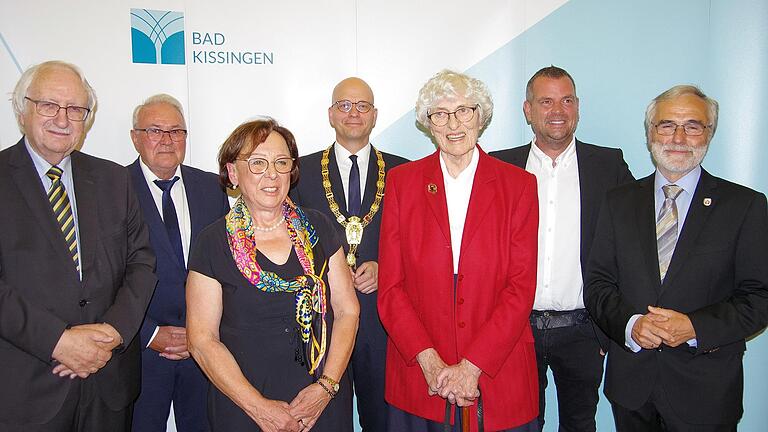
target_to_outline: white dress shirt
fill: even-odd
[[[441,154],[439,158],[441,170],[443,175],[450,230],[454,274],[458,273],[462,237],[475,175],[477,169],[479,158],[479,151],[474,147],[471,161],[467,167],[455,178],[450,175]]]
[[[344,192],[344,202],[348,204],[349,190],[349,177],[352,167],[352,162],[349,157],[353,154],[347,150],[347,149],[338,143],[334,143],[334,150]],[[372,146],[370,143],[356,153],[360,177],[360,188],[361,206],[363,199],[367,176],[367,172]],[[365,214],[365,210],[361,210]]]
[[[575,138],[554,161],[537,146],[534,138],[526,165],[526,170],[537,177],[539,208],[537,282],[533,309],[543,311],[547,310],[568,311],[584,308],[583,293],[583,282],[580,255],[581,218],[580,205],[580,188]]]

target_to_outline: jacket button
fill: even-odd
[[[458,304],[460,305],[464,303],[464,299],[463,298],[459,298],[457,301]]]
[[[458,325],[459,328],[464,328],[465,326],[465,322],[461,321],[463,322],[459,322]]]
[[[89,302],[89,301],[85,299],[81,299],[79,302],[79,306],[81,307],[85,307]]]

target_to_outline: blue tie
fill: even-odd
[[[348,157],[352,160],[352,165],[349,177],[348,207],[347,207],[349,215],[355,216],[359,216],[361,208],[360,183],[360,176],[359,167],[357,161],[357,155],[352,155]]]
[[[186,268],[183,252],[181,237],[177,215],[171,194],[171,190],[175,182],[179,180],[179,176],[175,176],[171,179],[167,180],[155,180],[154,183],[163,191],[162,196],[162,205],[163,219],[170,242],[182,268]]]

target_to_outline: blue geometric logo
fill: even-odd
[[[131,27],[132,55],[133,63],[166,64],[185,64],[184,35],[184,14],[180,12],[139,9],[131,9]]]

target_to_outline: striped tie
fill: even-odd
[[[69,198],[61,179],[63,171],[60,167],[53,165],[45,175],[53,181],[48,192],[48,198],[52,208],[55,217],[62,232],[76,269],[80,273],[80,266],[74,217]]]
[[[656,227],[657,244],[659,265],[661,281],[663,282],[669,266],[676,244],[678,237],[678,213],[675,200],[682,191],[682,188],[674,184],[662,186],[665,195],[665,199],[657,220]]]

